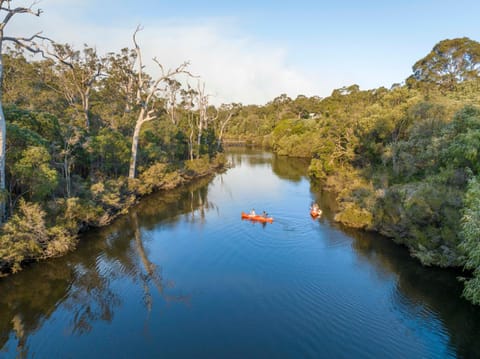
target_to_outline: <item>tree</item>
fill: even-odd
[[[178,117],[176,112],[178,101],[178,97],[180,93],[181,87],[182,87],[180,82],[174,79],[167,79],[167,96],[166,107],[168,115],[173,125],[177,125],[178,121]]]
[[[413,66],[415,80],[434,83],[450,90],[454,89],[456,84],[467,80],[478,78],[480,67],[480,43],[466,37],[460,38],[444,40],[435,45],[431,52],[426,56],[418,61]]]
[[[57,70],[58,80],[60,87],[59,91],[65,98],[69,104],[75,108],[80,99],[81,109],[83,115],[85,128],[88,132],[90,128],[90,109],[91,105],[90,100],[91,92],[97,80],[102,74],[105,64],[105,59],[100,58],[97,54],[96,50],[85,45],[83,51],[74,50],[72,46],[68,45],[54,44],[54,51],[49,53],[59,61]]]
[[[239,111],[242,106],[238,104],[233,103],[229,104],[222,104],[219,109],[219,111],[222,115],[217,116],[217,121],[215,121],[216,126],[217,144],[217,151],[221,148],[224,132],[228,124],[231,120]]]
[[[171,80],[177,75],[182,74],[192,75],[186,70],[188,62],[183,63],[175,69],[170,69],[166,70],[160,62],[155,58],[153,59],[160,69],[160,74],[155,81],[150,81],[144,72],[141,50],[135,36],[142,29],[138,26],[133,35],[133,39],[136,55],[136,61],[138,65],[137,80],[137,104],[140,108],[135,125],[132,141],[130,166],[129,171],[129,178],[135,178],[136,172],[136,167],[138,144],[140,132],[143,124],[157,118],[157,108],[155,108],[155,100],[158,100],[158,93],[162,90],[161,86]]]
[[[198,155],[200,155],[202,140],[203,132],[208,130],[208,126],[210,122],[214,122],[218,117],[218,111],[215,116],[210,116],[208,109],[209,109],[209,97],[211,96],[205,93],[205,83],[201,84],[198,81],[197,88],[197,98],[198,98],[197,102],[199,115],[198,117],[197,130],[198,130],[197,137],[197,146],[199,151]]]
[[[183,89],[181,92],[182,100],[182,107],[186,114],[186,120],[189,128],[188,145],[189,159],[192,160],[194,159],[194,139],[197,117],[193,110],[195,106],[195,101],[198,95],[196,91],[187,84],[187,90]]]
[[[3,45],[5,41],[14,43],[34,53],[42,52],[36,44],[35,39],[47,39],[37,34],[35,34],[29,38],[4,36],[6,27],[13,17],[18,14],[30,14],[38,17],[43,12],[39,9],[34,10],[33,6],[37,3],[33,3],[30,7],[20,7],[12,8],[11,4],[13,0],[0,0],[0,13],[6,14],[0,23],[0,88],[3,80]],[[6,123],[2,105],[2,90],[0,89],[0,191],[4,192],[6,188],[5,177],[6,143]],[[4,221],[6,213],[5,210],[5,200],[3,195],[0,195],[0,223]]]
[[[57,173],[50,165],[50,155],[47,150],[47,149],[41,146],[31,146],[22,152],[22,156],[12,168],[12,174],[18,179],[19,185],[26,189],[23,193],[29,193],[31,198],[38,201],[47,196],[54,190],[58,183]]]
[[[133,111],[135,104],[137,93],[136,84],[137,86],[135,66],[137,55],[133,49],[124,48],[118,53],[107,53],[104,72],[106,74],[100,78],[96,95],[100,98],[99,106],[94,106],[94,111],[101,118],[102,124],[112,129],[121,131],[125,135],[130,134],[135,115]]]
[[[461,234],[463,239],[460,245],[467,255],[465,267],[473,271],[473,277],[465,281],[464,296],[475,304],[480,304],[480,244],[479,240],[480,234],[480,179],[475,177],[470,180],[465,196],[462,222],[461,226],[462,230]]]

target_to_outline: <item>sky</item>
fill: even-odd
[[[363,89],[387,87],[405,80],[411,73],[411,67],[418,60],[427,55],[436,43],[447,38],[467,37],[480,42],[480,1],[476,0],[361,0],[340,0],[330,1],[316,0],[277,1],[263,0],[222,1],[174,0],[41,0],[34,7],[44,10],[40,17],[23,14],[16,15],[6,27],[6,35],[29,36],[39,31],[58,42],[71,44],[79,49],[85,44],[97,48],[99,53],[116,52],[125,47],[132,47],[132,35],[138,24],[144,28],[137,36],[147,70],[151,75],[156,76],[157,67],[151,59],[155,57],[168,68],[174,68],[186,61],[190,62],[190,71],[202,78],[214,104],[237,102],[245,104],[265,104],[284,92],[293,98],[299,95],[326,97],[336,88],[357,84]],[[12,0],[12,6],[30,6],[34,1]]]

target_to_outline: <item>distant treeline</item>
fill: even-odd
[[[335,219],[348,226],[377,231],[407,246],[412,254],[425,265],[466,267],[465,297],[480,305],[480,107],[480,102],[480,43],[467,38],[440,41],[432,51],[413,65],[413,74],[401,84],[363,91],[356,85],[336,89],[327,98],[299,96],[294,100],[283,94],[264,106],[238,106],[225,134],[227,138],[267,146],[280,155],[311,158],[309,175],[328,189],[336,191],[339,207]]]

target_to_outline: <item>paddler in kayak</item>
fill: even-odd
[[[310,208],[310,212],[312,216],[319,216],[323,213],[322,212],[317,203],[313,203]]]

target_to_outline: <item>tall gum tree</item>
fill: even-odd
[[[49,55],[58,60],[57,65],[58,86],[61,87],[57,91],[64,96],[71,107],[75,109],[78,101],[80,103],[81,111],[84,121],[84,127],[88,132],[90,129],[90,110],[91,104],[90,99],[92,90],[97,83],[97,81],[103,74],[102,72],[105,66],[106,59],[99,57],[95,49],[84,45],[83,51],[75,50],[70,44],[53,44],[53,50],[48,52]]]
[[[197,127],[198,132],[197,135],[197,147],[199,152],[197,156],[200,156],[200,151],[202,140],[204,130],[208,130],[209,123],[216,121],[218,117],[218,111],[215,116],[210,117],[208,112],[209,106],[209,97],[211,96],[205,93],[205,83],[198,82],[197,87],[198,101],[197,99],[198,107],[198,111],[199,113]]]
[[[419,81],[431,82],[447,89],[453,90],[455,85],[464,81],[478,78],[480,74],[480,43],[465,37],[463,38],[449,39],[438,42],[429,54],[415,63],[412,67],[415,79]]]
[[[149,77],[144,72],[141,50],[138,44],[136,37],[138,33],[142,28],[138,26],[133,35],[133,39],[136,55],[136,62],[138,66],[137,79],[137,91],[136,102],[140,109],[138,115],[135,125],[132,141],[131,152],[131,158],[129,170],[129,178],[135,178],[138,146],[140,132],[143,124],[157,118],[155,105],[158,99],[159,93],[163,90],[163,86],[167,84],[179,74],[185,74],[192,76],[187,70],[188,62],[183,63],[175,69],[170,69],[166,70],[160,62],[155,57],[153,60],[158,66],[160,70],[160,74],[155,80],[151,81]]]
[[[42,13],[41,9],[34,9],[37,3],[38,2],[34,2],[29,6],[12,7],[13,0],[0,0],[0,16],[1,20],[0,25],[0,85],[3,83],[3,61],[4,43],[9,42],[13,43],[33,53],[43,53],[37,45],[36,40],[46,39],[38,33],[33,35],[30,38],[5,36],[5,31],[7,26],[15,15],[22,14],[30,14],[38,17]],[[2,193],[0,197],[0,222],[3,223],[6,217],[5,192],[6,188],[5,177],[6,147],[6,121],[2,104],[2,91],[0,86],[0,190]]]

